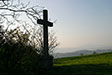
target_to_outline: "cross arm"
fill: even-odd
[[[43,25],[48,25],[49,27],[53,27],[53,23],[48,21],[45,21],[41,19],[39,19],[38,18],[37,23]]]

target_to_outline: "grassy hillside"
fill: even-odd
[[[104,53],[104,54],[88,55],[84,56],[72,57],[65,58],[55,59],[54,61],[54,65],[55,67],[52,71],[52,73],[50,70],[49,75],[112,75],[112,53]]]
[[[35,71],[33,68],[33,70],[34,72],[27,74],[22,74],[23,75],[112,75],[112,53],[106,53],[102,54],[88,55],[74,57],[70,57],[62,58],[54,59],[54,68],[53,68],[49,70],[43,70],[39,69]],[[10,74],[6,74],[0,73],[0,75],[8,75]],[[20,75],[20,74],[16,74],[16,75]],[[37,64],[36,67],[38,67]]]

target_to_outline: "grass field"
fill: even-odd
[[[83,56],[71,57],[64,58],[54,59],[54,67],[55,65],[54,69],[50,70],[47,74],[48,75],[112,75],[112,53],[104,53],[104,54],[88,55]],[[45,72],[44,75],[46,74]]]

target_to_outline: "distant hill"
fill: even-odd
[[[87,55],[94,54],[98,54],[103,53],[112,52],[112,49],[103,50],[97,49],[99,50],[81,50],[73,52],[65,53],[55,53],[54,56],[56,58],[68,57],[75,56]]]

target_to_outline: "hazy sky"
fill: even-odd
[[[60,44],[59,48],[68,48],[85,49],[105,49],[112,48],[112,0],[30,0],[32,5],[38,5],[46,7],[49,11],[49,17],[52,21],[57,20],[57,22],[55,23],[53,28],[49,28],[52,29],[56,32],[56,36],[58,37],[58,42],[59,40]]]

